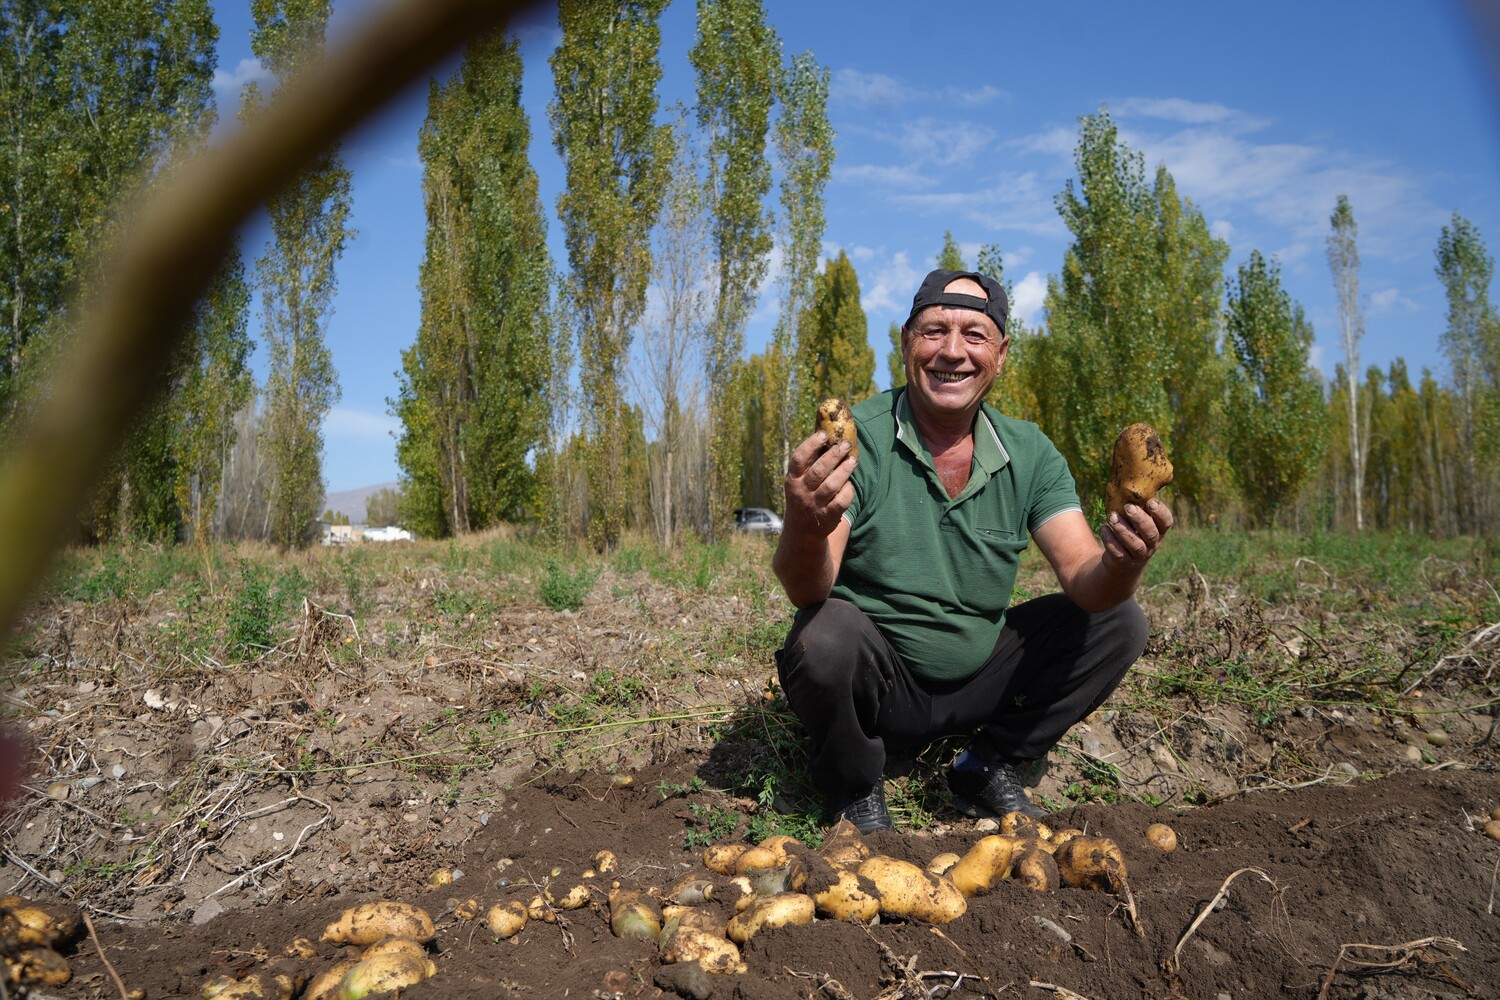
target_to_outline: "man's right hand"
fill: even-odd
[[[838,526],[842,515],[853,502],[855,493],[850,479],[858,460],[850,456],[850,443],[841,441],[831,447],[827,447],[828,437],[821,429],[801,442],[790,456],[784,486],[786,527],[793,531],[826,536]]]
[[[854,501],[855,491],[850,479],[858,460],[850,455],[850,444],[842,441],[829,448],[827,435],[819,430],[796,447],[789,458],[784,486],[785,498],[784,524],[772,566],[794,606],[802,608],[826,599],[836,581],[850,530],[842,515]]]

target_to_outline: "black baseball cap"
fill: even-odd
[[[1002,286],[992,278],[977,272],[937,269],[928,273],[914,297],[912,307],[902,330],[925,308],[936,305],[971,309],[985,313],[996,323],[1001,334],[1005,335],[1008,316],[1008,298]],[[978,283],[986,293],[987,299],[967,294],[944,292],[946,286],[960,278],[968,278]]]

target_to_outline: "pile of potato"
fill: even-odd
[[[428,955],[427,946],[437,936],[433,920],[422,908],[401,902],[381,901],[349,908],[325,928],[321,941],[344,948],[342,954],[317,970],[309,979],[309,964],[320,956],[315,944],[301,937],[289,945],[284,956],[264,969],[239,977],[219,976],[202,987],[204,1000],[361,1000],[366,997],[392,992],[420,982],[436,974],[436,966]]]
[[[514,937],[532,922],[558,924],[563,913],[595,906],[617,937],[653,941],[662,962],[716,974],[745,972],[739,948],[763,930],[814,923],[819,918],[870,923],[883,918],[943,925],[964,915],[970,898],[990,892],[1006,878],[1045,892],[1062,885],[1129,894],[1127,867],[1117,843],[1070,828],[1056,831],[1017,812],[1002,818],[999,833],[981,837],[964,855],[944,854],[921,866],[877,853],[847,820],[832,828],[822,846],[814,851],[789,836],[773,836],[756,845],[720,844],[708,847],[701,858],[710,875],[692,874],[665,891],[624,887],[617,879],[618,859],[607,850],[596,853],[592,865],[573,880],[555,868],[545,883],[527,896],[498,901],[485,908],[476,898],[449,901],[459,920],[483,922],[496,940]],[[343,948],[341,954],[311,973],[319,949],[304,938],[293,943],[276,963],[240,978],[220,977],[203,986],[204,1000],[358,1000],[408,987],[437,974],[427,948],[437,934],[431,917],[415,905],[386,901],[349,908],[323,931],[322,942]],[[1146,841],[1164,852],[1175,848],[1175,833],[1158,823],[1148,833]]]
[[[8,985],[36,985],[59,986],[68,983],[72,974],[70,963],[59,951],[76,938],[80,928],[79,915],[73,910],[29,901],[19,896],[0,897],[0,950],[4,957],[4,973],[0,981]]]

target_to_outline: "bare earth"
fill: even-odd
[[[715,817],[761,815],[741,780],[796,744],[768,682],[787,611],[764,567],[700,587],[607,568],[578,612],[548,611],[534,585],[420,545],[376,570],[356,603],[331,555],[306,556],[309,602],[279,627],[277,648],[248,661],[180,640],[232,588],[223,578],[194,604],[168,592],[109,602],[43,601],[15,653],[14,724],[36,750],[37,770],[5,819],[0,891],[83,908],[93,925],[65,948],[73,980],[31,995],[85,998],[200,996],[205,982],[258,969],[356,903],[385,898],[421,904],[436,920],[435,977],[401,993],[410,998],[709,996],[745,1000],[942,997],[1357,998],[1500,997],[1499,844],[1481,831],[1500,799],[1493,701],[1500,628],[1476,636],[1464,658],[1441,664],[1393,710],[1375,711],[1330,691],[1329,703],[1255,709],[1159,684],[1161,676],[1206,653],[1271,671],[1332,643],[1313,591],[1269,609],[1201,580],[1143,594],[1156,640],[1130,683],[1072,734],[1034,795],[1062,807],[1055,822],[1117,839],[1128,863],[1139,929],[1113,894],[1073,888],[1038,894],[1008,880],[944,927],[888,921],[866,926],[829,920],[761,933],[742,949],[747,972],[697,979],[661,962],[652,943],[612,936],[601,876],[590,904],[498,942],[482,923],[455,916],[456,903],[530,899],[542,885],[576,880],[602,848],[617,854],[622,886],[661,890],[700,870],[703,842],[751,835],[713,825]],[[880,851],[922,864],[943,851],[962,853],[987,831],[918,789],[944,748],[893,775],[905,830],[871,838]],[[1146,846],[1143,830],[1167,821],[1182,845],[1169,855]],[[805,789],[779,787],[777,805],[806,810]],[[309,974],[339,958],[339,948],[319,943]],[[1348,658],[1380,636],[1342,634]],[[1074,804],[1092,782],[1103,801]],[[755,539],[741,553],[758,567]]]

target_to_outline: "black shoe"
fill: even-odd
[[[883,783],[877,782],[873,787],[861,795],[843,801],[834,808],[834,823],[846,818],[863,834],[895,828],[886,807]]]
[[[1015,811],[1033,819],[1043,819],[1051,814],[1033,803],[1025,796],[1023,772],[1036,770],[1034,762],[1002,763],[986,763],[971,754],[963,754],[949,770],[948,781],[954,807],[965,816],[998,818]]]

